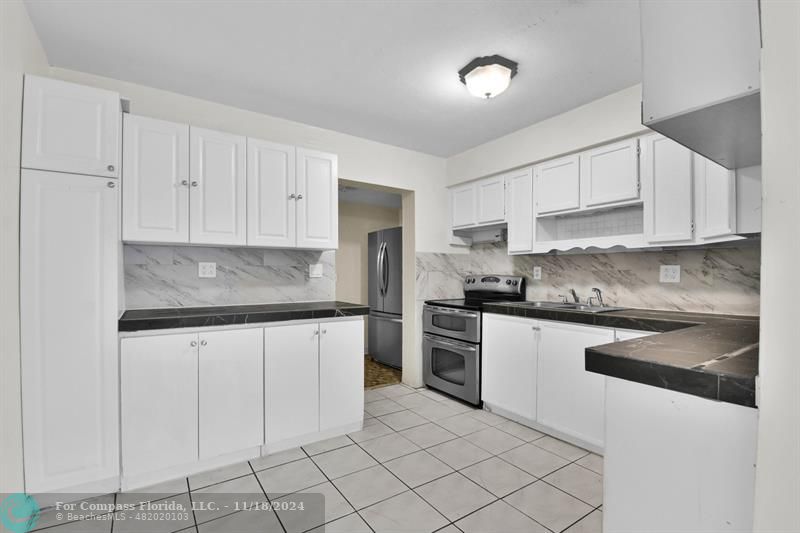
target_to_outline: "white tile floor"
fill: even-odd
[[[431,391],[395,385],[366,392],[365,427],[359,432],[159,485],[148,490],[162,497],[170,493],[197,503],[228,493],[256,493],[270,502],[288,493],[322,493],[325,498],[325,518],[283,513],[226,513],[218,511],[195,511],[186,523],[170,525],[187,533],[229,533],[237,531],[302,533],[310,530],[329,533],[387,532],[495,533],[536,532],[600,533],[602,529],[602,458],[577,447],[485,411],[476,410]],[[116,533],[127,530],[128,523],[109,520],[59,525],[45,530],[54,533],[81,531]],[[39,527],[53,526],[47,516],[43,516]],[[104,496],[123,502],[126,494]],[[160,531],[155,523],[151,531]]]

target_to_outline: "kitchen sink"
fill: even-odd
[[[624,310],[627,308],[618,307],[589,305],[581,303],[549,302],[551,301],[529,301],[515,304],[519,306],[535,308],[577,311],[593,313],[600,313]]]

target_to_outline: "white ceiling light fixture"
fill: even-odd
[[[507,89],[511,80],[517,73],[518,63],[498,55],[475,58],[458,72],[461,82],[465,84],[469,92],[474,96],[487,99],[496,97]]]

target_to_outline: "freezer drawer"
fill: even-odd
[[[398,315],[384,315],[373,313],[369,315],[368,324],[368,332],[369,355],[378,362],[398,369],[402,368],[402,317]]]

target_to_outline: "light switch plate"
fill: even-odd
[[[198,276],[201,278],[216,278],[216,262],[198,262]]]
[[[309,264],[309,278],[321,278],[323,275],[323,267],[322,263]]]
[[[533,280],[541,280],[542,278],[542,268],[539,266],[534,266],[533,268],[532,277],[533,275]]]
[[[679,283],[681,278],[681,269],[680,265],[660,265],[660,283]]]

